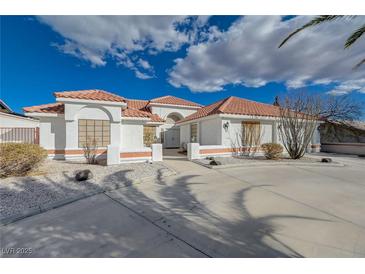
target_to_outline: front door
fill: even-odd
[[[173,128],[167,129],[164,133],[164,147],[167,148],[178,148],[180,145],[180,128],[176,127],[177,128]]]

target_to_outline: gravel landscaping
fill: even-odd
[[[211,157],[195,160],[193,161],[204,166],[209,167],[218,168],[221,166],[245,166],[245,165],[249,166],[267,164],[272,165],[289,164],[287,165],[305,164],[309,164],[330,165],[327,163],[322,163],[321,158],[315,157],[302,157],[304,158],[294,160],[290,158],[283,158],[276,160],[271,160],[267,159],[263,156],[248,157],[246,156],[242,156],[238,157],[213,157],[214,160],[219,162],[221,165],[209,165],[212,160]],[[337,162],[333,162],[330,164],[341,165]]]
[[[0,220],[21,213],[30,209],[71,199],[84,194],[101,191],[114,189],[132,184],[132,182],[146,178],[155,178],[173,175],[174,171],[165,166],[163,163],[135,163],[115,165],[113,166],[91,165],[83,163],[47,160],[35,174],[40,174],[38,175],[23,177],[12,177],[1,180],[0,187]],[[74,179],[75,171],[86,169],[92,170],[93,178],[86,181],[79,182]]]

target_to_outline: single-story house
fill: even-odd
[[[188,156],[197,158],[209,155],[225,155],[252,149],[248,146],[255,146],[253,151],[257,152],[260,144],[272,142],[277,143],[282,143],[278,133],[280,109],[275,105],[266,104],[231,96],[207,106],[200,108],[194,113],[178,121],[177,124],[180,128],[180,141],[185,144],[192,143],[197,143],[200,147],[193,148],[195,155]],[[311,152],[320,152],[320,134],[317,126],[308,149]]]
[[[38,143],[38,136],[39,120],[14,112],[4,101],[0,99],[0,143],[13,142],[17,142]]]
[[[77,91],[54,92],[56,102],[47,104],[23,108],[26,116],[34,117],[40,120],[40,145],[49,151],[49,157],[57,159],[71,159],[83,157],[83,148],[88,139],[92,139],[96,141],[99,157],[106,156],[108,145],[119,149],[120,161],[144,161],[152,159],[151,143],[160,142],[167,148],[180,146],[180,136],[179,127],[175,126],[176,122],[194,113],[203,106],[199,104],[172,96],[165,96],[148,100],[141,100],[127,99],[118,95],[102,90],[81,90]]]

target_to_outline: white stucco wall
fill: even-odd
[[[7,128],[17,127],[20,128],[34,128],[39,126],[39,121],[28,118],[18,116],[4,113],[0,112],[0,127]]]
[[[195,112],[196,112],[197,109],[187,108],[189,107],[171,106],[152,106],[151,108],[151,112],[155,114],[158,114],[161,118],[166,119],[167,116],[172,113],[176,113],[182,115],[180,116],[185,117]]]
[[[121,130],[121,148],[124,149],[128,149],[135,150],[142,149],[144,148],[143,139],[143,126],[144,122],[140,121],[122,121]]]
[[[237,147],[241,146],[241,134],[242,136],[241,120],[233,119],[222,119],[221,122],[222,132],[221,130],[222,140],[222,144],[223,146],[232,147]],[[227,121],[229,124],[228,130],[223,129],[223,123],[224,125]]]
[[[222,140],[222,132],[221,134],[222,128],[222,120],[219,118],[213,118],[215,119],[204,120],[199,122],[199,140],[201,145],[220,145]]]
[[[186,144],[190,142],[190,124],[185,124],[187,125],[181,125],[180,128],[180,146],[182,143],[186,143]]]
[[[65,122],[63,116],[59,117],[44,117],[40,118],[40,146],[46,149],[51,150],[61,150],[65,148],[66,141],[66,137]]]
[[[66,123],[66,149],[79,149],[78,144],[78,120],[83,119],[110,120],[111,138],[111,145],[120,145],[121,139],[121,106],[104,105],[100,105],[96,103],[65,103],[65,115],[64,115]]]

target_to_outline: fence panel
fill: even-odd
[[[0,143],[22,143],[39,144],[39,129],[38,127],[36,128],[0,128]]]

